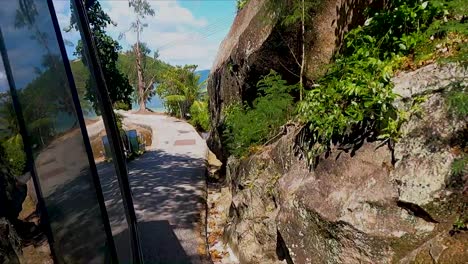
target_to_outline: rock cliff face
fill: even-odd
[[[466,232],[450,234],[457,217],[468,214],[468,175],[452,175],[451,168],[454,159],[460,156],[460,149],[466,149],[466,136],[468,132],[468,120],[454,116],[448,110],[446,100],[447,94],[456,84],[467,87],[466,70],[452,65],[438,66],[434,64],[409,73],[402,73],[393,79],[395,90],[403,96],[397,103],[399,107],[408,107],[416,97],[425,96],[426,100],[421,104],[421,113],[412,117],[402,128],[402,138],[391,148],[378,142],[367,142],[352,154],[335,148],[328,157],[323,156],[314,170],[310,171],[306,163],[296,155],[294,146],[301,127],[287,126],[285,135],[278,141],[261,152],[243,160],[230,159],[227,168],[229,181],[232,191],[232,201],[229,224],[225,227],[225,237],[237,253],[241,263],[432,263],[468,263],[468,236]]]
[[[281,73],[284,79],[294,82],[298,82],[299,66],[296,61],[300,60],[301,48],[300,42],[301,38],[299,25],[285,28],[275,12],[269,4],[270,0],[250,0],[246,6],[240,11],[236,17],[229,33],[221,45],[216,59],[213,65],[207,87],[210,97],[209,108],[212,119],[212,127],[214,128],[208,143],[217,156],[223,160],[227,158],[220,143],[222,115],[223,108],[233,102],[244,101],[251,102],[256,97],[257,93],[255,86],[261,76],[268,74],[271,69]],[[306,74],[309,80],[319,75],[323,72],[324,67],[341,45],[344,35],[350,27],[363,22],[363,9],[374,1],[368,0],[321,0],[318,8],[311,14],[315,19],[306,26]]]
[[[391,145],[380,142],[366,142],[355,151],[347,152],[336,147],[327,155],[321,156],[316,168],[312,172],[297,150],[297,139],[305,130],[297,125],[287,125],[281,138],[250,157],[240,160],[229,157],[226,168],[226,182],[230,185],[232,195],[228,221],[224,231],[224,239],[236,253],[241,263],[263,264],[286,263],[468,263],[468,232],[453,232],[453,225],[459,217],[468,214],[468,175],[455,175],[452,171],[453,162],[467,153],[468,120],[452,114],[447,105],[447,97],[451,90],[467,86],[467,70],[452,64],[439,65],[432,64],[411,72],[400,73],[393,80],[395,92],[401,96],[395,104],[399,108],[408,110],[416,99],[426,98],[420,105],[420,112],[403,125],[399,141]],[[255,85],[261,76],[274,69],[289,81],[297,81],[298,66],[292,53],[300,55],[299,32],[297,28],[291,27],[286,31],[265,0],[250,0],[248,4],[237,16],[229,34],[222,44],[208,84],[213,132],[209,141],[211,149],[223,160],[227,159],[221,144],[223,108],[235,101],[252,101],[256,95]],[[324,0],[314,14],[306,36],[306,74],[309,81],[320,75],[325,66],[340,47],[345,33],[357,23],[362,23],[363,7],[373,3],[369,0]]]

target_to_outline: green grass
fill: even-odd
[[[447,98],[448,106],[450,111],[457,116],[461,118],[468,116],[468,93],[465,91],[452,91],[448,94]]]

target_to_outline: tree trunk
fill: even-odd
[[[137,72],[138,80],[138,93],[139,107],[140,107],[139,111],[145,111],[147,110],[146,105],[146,99],[144,94],[145,90],[145,86],[143,78],[143,70],[141,64],[141,58],[140,41],[139,37],[140,33],[140,22],[138,18],[137,23],[137,40],[135,49],[137,50],[135,51],[136,55]]]
[[[180,103],[179,101],[179,106],[180,118],[183,118],[183,114],[181,101]]]
[[[300,101],[302,101],[303,97],[303,76],[304,72],[305,56],[305,0],[302,0],[302,17],[301,21],[302,25],[302,57],[300,73],[300,79],[299,83],[300,87]]]

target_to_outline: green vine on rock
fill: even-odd
[[[364,25],[351,30],[345,37],[345,44],[340,54],[329,68],[327,74],[317,81],[316,85],[307,91],[305,99],[299,103],[298,111],[301,121],[305,123],[309,134],[308,139],[303,142],[309,164],[315,165],[318,156],[324,152],[330,150],[332,145],[361,144],[365,138],[371,138],[383,140],[397,140],[400,135],[400,128],[417,109],[418,99],[410,110],[397,109],[393,104],[398,97],[393,90],[391,79],[396,71],[419,49],[421,45],[426,45],[432,38],[425,33],[435,21],[445,20],[448,12],[444,3],[440,1],[394,0],[389,3],[388,8],[381,10],[367,10],[372,16],[367,19]],[[359,143],[351,140],[359,137]]]

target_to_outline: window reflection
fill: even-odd
[[[38,205],[37,198],[31,174],[27,166],[27,160],[23,145],[23,139],[20,133],[19,127],[13,105],[12,99],[6,79],[6,75],[3,66],[3,62],[0,55],[0,252],[0,263],[17,263],[21,260],[31,259],[35,259],[44,263],[50,263],[52,259],[48,242],[40,222],[40,211]],[[21,245],[16,242],[21,241]],[[39,247],[41,251],[35,249]]]
[[[76,59],[71,62],[71,68],[75,81],[82,112],[85,119],[87,133],[89,137],[93,155],[101,185],[112,233],[120,263],[131,263],[132,259],[131,243],[128,224],[116,170],[116,164],[114,164],[113,155],[101,113],[103,112],[101,103],[97,101],[93,104],[88,98],[98,98],[95,80],[91,77],[92,75],[88,66],[89,59],[86,50],[82,50]],[[69,24],[62,24],[60,28],[68,28]]]
[[[74,78],[82,81],[76,82],[80,100],[83,115],[85,118],[86,128],[91,144],[93,156],[101,184],[112,233],[114,237],[116,247],[119,260],[122,263],[130,263],[132,254],[131,251],[130,237],[128,231],[128,225],[118,180],[107,135],[101,114],[95,114],[102,112],[99,108],[99,104],[94,104],[95,110],[84,94],[86,90],[86,85],[90,85],[90,90],[96,98],[95,82],[91,79],[89,70],[80,58],[71,63],[71,66]]]
[[[17,97],[26,127],[27,141],[32,153],[34,166],[36,170],[52,231],[52,247],[59,263],[104,263],[108,254],[106,235],[88,158],[88,154],[84,143],[67,76],[52,22],[46,0],[20,0],[18,1],[3,1],[0,11],[0,28],[3,33],[4,43],[9,59],[13,82],[16,87]],[[28,181],[21,183],[22,177],[15,177],[14,170],[21,171],[22,152],[18,150],[13,167],[7,162],[12,159],[4,158],[6,154],[2,153],[2,178],[6,191],[2,199],[10,202],[8,207],[1,206],[9,218],[15,218],[20,206],[12,201],[21,202],[28,192]],[[17,148],[21,145],[21,138],[14,127],[2,121],[2,132],[13,138]],[[7,99],[2,99],[2,105],[8,105],[8,93],[4,87],[2,94]]]

